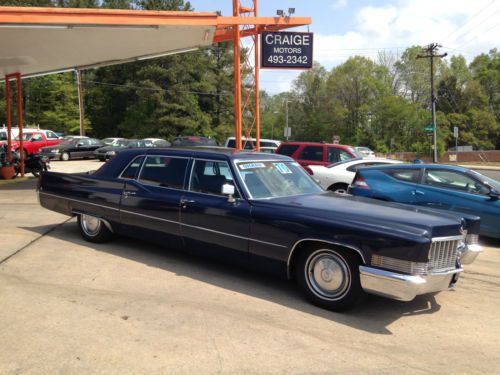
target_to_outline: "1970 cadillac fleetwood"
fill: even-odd
[[[418,295],[445,290],[455,284],[464,264],[471,263],[482,249],[477,243],[480,218],[453,214],[323,191],[295,161],[283,155],[235,151],[231,149],[134,149],[122,153],[93,173],[81,174],[45,173],[41,176],[38,189],[42,207],[68,215],[76,215],[83,239],[93,242],[103,242],[118,234],[153,240],[196,253],[214,256],[237,264],[294,278],[308,299],[316,305],[338,311],[350,307],[366,292],[408,302]]]

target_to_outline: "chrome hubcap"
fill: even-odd
[[[334,252],[327,250],[319,250],[311,255],[306,263],[307,281],[312,291],[317,295],[322,298],[333,300],[341,298],[349,289],[351,281],[351,277],[349,269],[345,261]]]
[[[81,219],[82,227],[85,233],[90,236],[94,236],[98,234],[100,229],[101,224],[101,220],[95,217],[87,215],[81,215]]]

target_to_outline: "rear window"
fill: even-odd
[[[292,156],[299,147],[298,145],[282,145],[277,152],[277,153],[288,156]]]
[[[298,157],[299,160],[318,161],[323,161],[323,146],[305,146],[301,152]]]
[[[393,169],[391,170],[385,170],[384,173],[398,180],[406,182],[417,183],[419,182],[420,173],[420,169]]]
[[[164,156],[148,156],[144,163],[139,180],[144,183],[157,186],[180,189],[183,188],[183,185],[188,159],[184,158],[176,158]]]

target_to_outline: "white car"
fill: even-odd
[[[312,177],[319,182],[324,189],[334,191],[340,193],[347,193],[348,186],[351,184],[356,172],[359,168],[385,164],[397,164],[402,163],[402,161],[387,159],[371,159],[358,158],[339,162],[326,166],[310,165],[308,166],[312,172]]]
[[[260,148],[262,152],[274,153],[281,143],[281,141],[269,139],[260,139]],[[255,137],[246,139],[246,137],[242,137],[242,143],[244,144],[244,148],[248,150],[254,149],[256,141]],[[225,142],[224,147],[235,148],[235,137],[228,137]]]
[[[364,157],[369,158],[375,158],[376,156],[374,152],[375,151],[373,151],[367,147],[355,147],[356,150],[361,153]]]

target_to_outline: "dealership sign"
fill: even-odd
[[[308,69],[312,68],[313,60],[313,33],[297,32],[262,32],[261,47],[261,68],[303,69]]]

